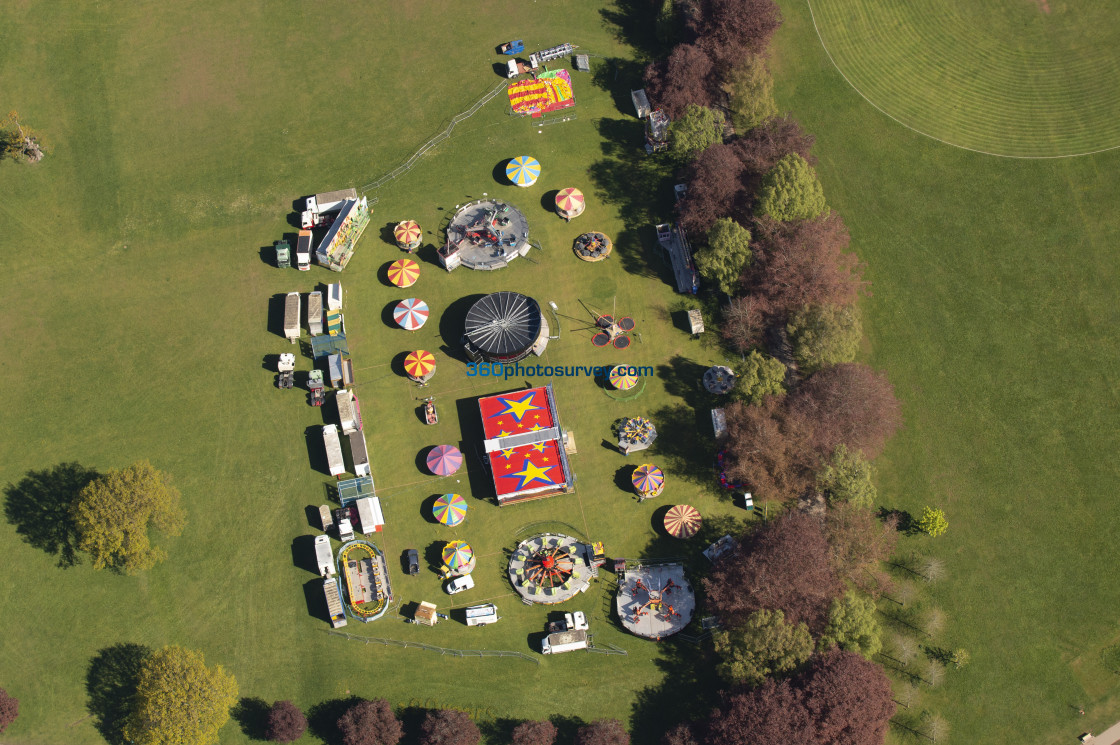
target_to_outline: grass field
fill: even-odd
[[[821,40],[844,77],[875,106],[907,126],[952,144],[984,152],[1023,157],[1056,156],[1094,152],[1120,146],[1120,71],[1112,51],[1120,39],[1116,5],[1105,0],[1075,3],[1067,0],[1003,0],[987,2],[916,0],[812,0],[808,2]]]
[[[1120,718],[1120,682],[1101,668],[1098,653],[1119,635],[1120,592],[1112,578],[1120,477],[1115,460],[1120,420],[1117,393],[1120,352],[1115,341],[1120,265],[1116,252],[1120,191],[1111,175],[1120,161],[1116,154],[1052,161],[1008,161],[949,148],[897,126],[862,100],[842,81],[818,43],[805,3],[785,2],[785,23],[777,39],[778,98],[817,138],[818,167],[831,205],[843,214],[874,285],[866,308],[870,362],[887,369],[905,404],[906,426],[878,463],[881,501],[913,512],[928,503],[946,507],[950,532],[927,548],[947,557],[951,578],[932,590],[950,617],[945,646],[968,647],[974,662],[924,699],[927,706],[948,716],[956,741],[992,744],[1065,742],[1086,729],[1098,732]]]

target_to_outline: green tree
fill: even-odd
[[[790,317],[786,327],[793,344],[794,355],[804,372],[810,373],[827,366],[854,361],[862,338],[862,328],[858,309],[853,305],[843,306],[810,306],[802,308]]]
[[[933,537],[939,536],[946,532],[948,525],[943,509],[926,506],[918,522],[918,528],[923,532]]]
[[[145,460],[119,470],[112,470],[87,485],[79,494],[71,510],[78,536],[78,547],[90,554],[95,569],[110,568],[130,574],[151,568],[165,557],[163,550],[150,546],[148,531],[150,526],[168,535],[178,535],[184,526],[184,513],[180,503],[181,493],[171,485],[167,475],[155,469]]]
[[[814,170],[803,157],[795,152],[782,157],[762,180],[757,212],[783,222],[819,217],[827,210],[823,189]]]
[[[658,41],[667,48],[673,46],[676,40],[678,32],[677,17],[675,5],[675,0],[663,0],[655,22],[655,31]]]
[[[732,124],[738,134],[743,134],[768,119],[777,115],[778,111],[773,95],[773,79],[767,68],[764,58],[760,55],[751,55],[729,73],[723,87],[730,98],[729,108]]]
[[[819,489],[824,492],[832,503],[846,502],[859,507],[870,508],[876,499],[877,492],[872,479],[873,473],[871,463],[865,459],[860,451],[850,451],[842,442],[837,447],[828,463],[817,475],[817,484]]]
[[[124,728],[124,738],[135,745],[207,745],[218,742],[218,732],[229,718],[231,708],[237,701],[238,689],[236,680],[219,666],[207,668],[202,653],[172,645],[156,652],[144,661],[139,674],[133,710]]]
[[[728,295],[735,295],[744,269],[750,264],[752,257],[750,245],[751,237],[750,232],[730,218],[720,218],[708,232],[708,245],[695,252],[695,258],[700,274],[706,279],[717,284],[722,292]]]
[[[961,669],[969,664],[971,657],[967,649],[963,648],[958,648],[951,653],[950,660],[956,669]]]
[[[730,683],[743,683],[753,686],[759,685],[769,676],[794,671],[811,657],[813,649],[812,637],[805,622],[793,625],[786,622],[783,611],[777,610],[759,610],[748,616],[743,626],[726,632],[717,632],[713,637],[715,649],[721,660],[717,667],[718,673]]]
[[[673,151],[689,158],[705,150],[711,145],[721,141],[725,124],[724,116],[721,112],[695,104],[688,104],[684,113],[670,124],[670,141]]]
[[[784,382],[787,370],[782,362],[754,349],[736,368],[737,381],[732,395],[749,404],[758,405],[766,395],[779,395],[785,393]]]
[[[829,612],[829,622],[820,640],[820,649],[826,650],[832,647],[838,647],[842,650],[859,653],[869,659],[881,649],[880,629],[875,617],[876,609],[874,600],[862,597],[849,590],[841,597],[834,600]]]

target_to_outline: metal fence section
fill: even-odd
[[[368,191],[379,189],[387,183],[410,170],[421,157],[438,144],[449,138],[456,125],[474,115],[487,103],[507,88],[507,82],[504,81],[485,94],[469,109],[453,117],[447,127],[428,141],[406,161],[393,170],[374,181],[364,186],[359,190],[363,195]]]
[[[465,650],[444,648],[417,642],[373,637],[358,636],[343,632],[327,629],[326,633],[331,635],[340,636],[352,641],[360,641],[367,644],[374,643],[384,646],[394,646],[404,648],[418,648],[456,657],[514,657],[540,665],[539,659],[521,652],[505,650]]]
[[[608,643],[595,643],[593,635],[589,635],[587,651],[596,653],[612,655],[628,655],[628,651],[615,645]]]

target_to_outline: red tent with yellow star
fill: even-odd
[[[569,491],[573,478],[563,445],[563,434],[560,428],[551,385],[480,398],[479,404],[484,430],[484,451],[490,465],[499,505],[546,497]]]

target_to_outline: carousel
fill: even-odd
[[[519,544],[511,556],[508,570],[511,583],[516,591],[528,602],[542,604],[553,604],[565,602],[577,594],[586,590],[590,582],[592,566],[588,559],[589,547],[569,536],[556,534],[543,534],[527,539]]]
[[[445,578],[470,574],[476,566],[476,560],[472,547],[463,540],[455,540],[446,544],[441,553],[441,558],[443,562],[440,572],[441,577]]]
[[[622,421],[618,428],[618,448],[623,454],[648,449],[657,438],[657,432],[655,427],[649,419],[644,417],[631,417]]]
[[[588,232],[577,237],[573,245],[573,250],[580,259],[590,262],[597,262],[607,258],[611,253],[613,246],[612,242],[605,234],[598,232]]]
[[[398,224],[395,228],[393,232],[396,243],[399,248],[410,251],[410,253],[421,245],[422,231],[420,225],[416,222],[409,219]]]
[[[616,609],[623,626],[632,633],[645,638],[659,640],[679,632],[691,621],[696,605],[694,592],[681,564],[661,564],[661,565],[628,567],[620,577],[616,598]]]
[[[407,377],[411,380],[422,385],[427,383],[434,374],[436,367],[436,362],[433,354],[425,350],[417,350],[410,353],[405,357],[404,366]]]
[[[655,465],[646,463],[637,467],[632,475],[632,484],[641,501],[650,498],[657,497],[663,492],[665,484],[665,478],[661,469]]]
[[[570,187],[559,191],[555,199],[556,211],[558,215],[566,220],[570,220],[582,214],[585,208],[585,198],[582,192],[578,188]]]

